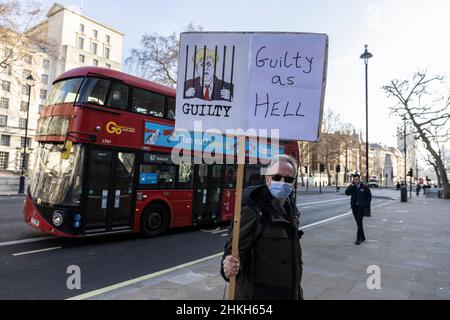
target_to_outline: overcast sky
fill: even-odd
[[[450,1],[442,0],[382,0],[378,1],[344,0],[339,1],[327,0],[309,1],[297,0],[247,0],[207,1],[193,0],[187,1],[165,0],[160,1],[136,0],[59,0],[60,4],[80,6],[83,2],[83,14],[115,28],[125,33],[124,44],[124,59],[128,57],[130,49],[138,47],[141,36],[145,33],[157,33],[164,35],[182,31],[190,22],[203,26],[205,31],[274,31],[327,33],[329,37],[329,63],[325,106],[340,114],[344,119],[365,132],[365,92],[364,63],[359,57],[364,50],[364,44],[369,44],[369,50],[374,56],[369,63],[369,141],[396,146],[396,127],[400,122],[389,114],[388,106],[392,103],[380,88],[394,78],[404,78],[418,70],[423,70],[448,76],[450,72],[450,43],[448,34],[450,30]],[[54,2],[46,0],[48,5]]]

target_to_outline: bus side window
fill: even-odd
[[[132,111],[151,116],[158,117],[164,117],[164,96],[159,94],[137,88],[133,88],[132,107]]]
[[[94,78],[88,78],[90,79],[83,84],[82,94],[80,97],[78,102],[85,103],[92,103],[103,106],[105,103],[106,96],[110,82],[109,80]]]
[[[236,166],[234,165],[226,165],[225,172],[225,185],[224,187],[229,189],[233,189],[235,188],[237,175]]]
[[[171,120],[174,120],[175,118],[175,113],[176,107],[175,98],[169,97],[168,100],[168,105],[167,118]]]
[[[193,169],[192,164],[185,164],[183,163],[178,166],[178,174],[177,189],[192,189],[193,187]]]
[[[129,90],[128,86],[118,83],[114,83],[112,86],[107,105],[110,107],[123,110],[126,110],[128,106],[128,94]]]
[[[147,188],[152,189],[173,189],[175,186],[175,165],[157,165],[143,164],[141,165],[140,180],[140,185]]]
[[[157,189],[158,187],[159,175],[159,171],[157,166],[155,165],[150,165],[144,164],[142,165],[141,166],[139,184],[144,187],[146,187],[152,189]]]
[[[162,165],[161,164],[160,169],[159,185],[161,189],[174,189],[175,187],[175,166],[173,165]]]

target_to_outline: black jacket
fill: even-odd
[[[302,268],[301,250],[298,227],[300,214],[292,200],[286,201],[283,209],[278,200],[273,197],[267,187],[266,185],[255,187],[249,187],[244,191],[241,215],[239,246],[240,272],[237,277],[236,288],[236,300],[285,299],[295,300],[303,298],[303,293],[301,288]],[[225,247],[222,262],[226,256],[231,254],[232,237],[230,236]],[[228,281],[224,274],[221,263],[221,275]],[[290,215],[286,215],[285,211],[290,211]]]
[[[221,90],[224,89],[230,90],[231,98],[233,95],[234,85],[227,82],[219,79],[215,76],[213,84],[213,92],[210,93],[210,101],[217,100],[227,100],[221,97]],[[193,88],[195,89],[195,95],[191,98],[198,98],[203,99],[203,90],[201,81],[200,77],[193,79],[187,80],[184,85],[184,91],[185,89],[184,97],[186,100],[186,93],[188,89]]]
[[[360,194],[360,198],[358,199],[357,195],[358,189],[352,184],[346,189],[345,193],[347,196],[351,196],[351,208],[354,209],[357,207],[357,202],[358,200],[363,203],[358,203],[360,208],[365,208],[370,209],[370,205],[371,203],[372,197],[370,189],[367,185],[361,183],[361,186],[359,190]]]

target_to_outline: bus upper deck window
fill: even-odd
[[[139,113],[156,117],[164,117],[164,96],[159,94],[144,90],[136,88],[133,89],[132,106],[132,110]]]
[[[167,118],[173,120],[175,119],[175,111],[176,109],[175,98],[170,98],[172,97],[168,98],[168,109]]]
[[[128,105],[128,98],[129,90],[128,86],[118,83],[114,83],[112,86],[108,101],[108,106],[114,108],[124,110],[126,110]]]
[[[105,102],[106,96],[110,82],[111,81],[103,79],[95,78],[89,78],[83,85],[82,95],[80,97],[79,102],[84,103],[91,103],[104,106]]]

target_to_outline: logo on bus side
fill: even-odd
[[[122,126],[117,125],[115,122],[111,121],[106,124],[106,131],[111,134],[114,134],[121,135],[123,131],[124,132],[134,133],[136,132],[135,128],[133,128]]]

